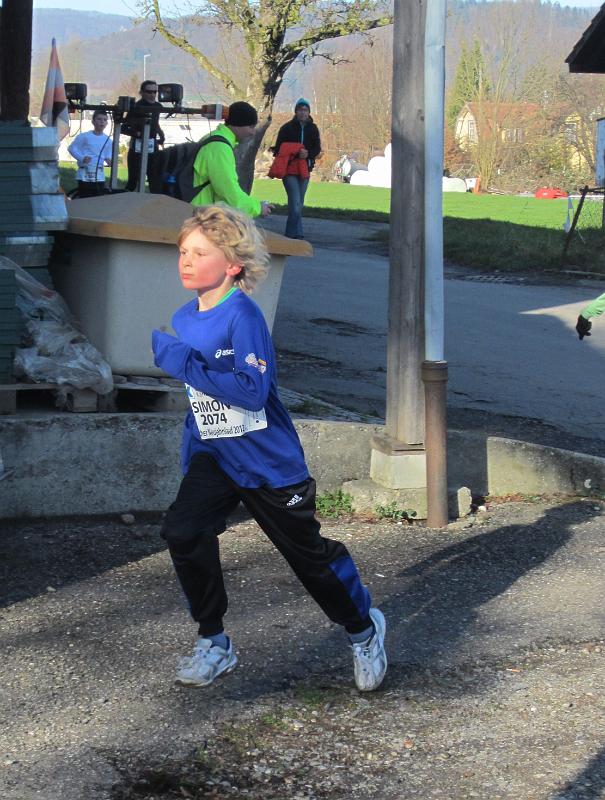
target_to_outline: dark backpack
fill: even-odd
[[[161,193],[169,195],[186,202],[191,202],[196,195],[210,184],[210,180],[196,186],[193,182],[194,176],[194,163],[201,148],[212,142],[222,142],[231,147],[230,141],[219,135],[213,135],[196,142],[187,142],[174,145],[157,152],[153,164],[153,176],[150,175],[150,184],[153,188],[154,193]]]

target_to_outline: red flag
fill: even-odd
[[[56,48],[56,41],[53,37],[51,51],[50,60],[40,118],[41,122],[47,126],[56,126],[59,140],[63,139],[68,134],[70,129],[68,107],[63,77]]]

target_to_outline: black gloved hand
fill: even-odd
[[[592,327],[592,323],[581,315],[579,315],[576,326],[576,330],[581,341],[585,336],[591,336],[590,331]]]

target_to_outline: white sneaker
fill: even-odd
[[[233,651],[231,641],[227,650],[217,645],[213,645],[211,640],[199,637],[192,655],[181,659],[176,678],[176,683],[181,685],[201,687],[208,686],[220,675],[232,671],[237,664],[237,658]]]
[[[359,691],[371,691],[377,688],[383,681],[387,668],[387,658],[384,646],[386,623],[384,616],[378,608],[371,608],[369,614],[375,627],[375,633],[365,642],[352,644],[355,682]]]

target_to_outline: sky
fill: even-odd
[[[78,10],[100,11],[98,0],[34,0],[34,8],[68,8]],[[129,16],[137,16],[136,5],[136,0],[103,0],[102,7],[102,12],[121,14]],[[601,4],[592,0],[559,0],[562,6],[599,8]],[[184,8],[191,4],[186,1],[180,3],[176,0],[163,0],[162,9],[166,12],[170,12],[170,7],[175,5]]]
[[[112,13],[125,15],[131,17],[138,16],[136,5],[136,0],[104,0],[101,4],[96,0],[34,0],[33,4],[34,9],[49,8],[64,8],[77,10],[96,11],[107,13]],[[161,6],[162,10],[169,12],[170,8],[173,4],[172,0],[163,0]],[[186,7],[189,3],[185,2],[180,4],[182,7]]]

